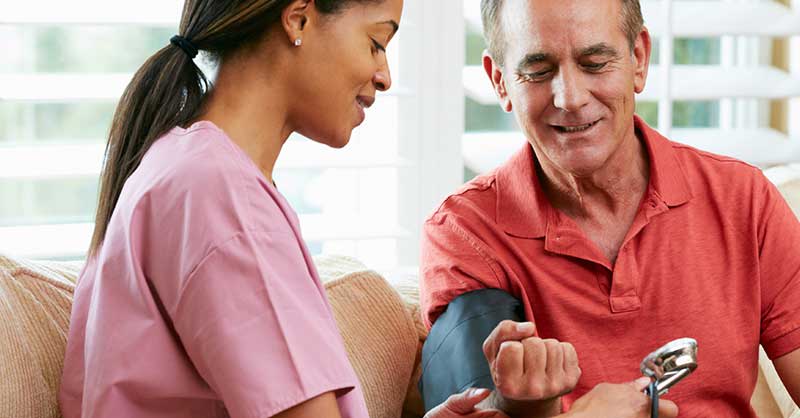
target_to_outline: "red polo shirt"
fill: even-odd
[[[542,190],[535,171],[536,157],[528,144],[501,167],[468,183],[463,189],[448,198],[423,226],[421,301],[428,328],[454,297],[479,288],[500,288],[523,300],[527,318],[536,324],[540,337],[570,342],[576,347],[583,375],[575,391],[565,397],[566,406],[601,382],[621,382],[639,377],[639,362],[651,351],[676,338],[693,337],[699,342],[699,369],[671,390],[667,396],[678,403],[683,417],[756,417],[749,404],[757,377],[758,347],[761,343],[773,359],[800,348],[800,224],[775,187],[756,168],[732,159],[711,154],[667,140],[636,117],[636,132],[650,154],[650,184],[613,266],[573,220],[552,207]]]

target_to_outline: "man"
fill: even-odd
[[[488,48],[483,63],[504,111],[513,112],[529,143],[503,166],[474,180],[446,200],[426,222],[423,235],[421,299],[426,325],[431,327],[451,304],[481,289],[502,289],[521,303],[526,323],[501,322],[483,346],[495,391],[491,403],[513,416],[549,416],[579,404],[574,401],[599,383],[629,380],[637,376],[640,359],[666,342],[683,336],[698,339],[699,368],[669,392],[684,417],[756,417],[749,404],[756,380],[759,343],[763,345],[795,402],[800,396],[800,224],[774,186],[757,169],[732,159],[709,154],[667,140],[634,115],[634,95],[644,90],[652,45],[637,0],[483,0],[481,5]],[[454,346],[478,347],[484,342],[464,335]],[[445,357],[442,361],[454,370],[464,367]]]

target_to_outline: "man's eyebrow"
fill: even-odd
[[[593,56],[597,55],[604,56],[611,58],[618,58],[620,55],[617,49],[605,43],[598,43],[582,49],[579,51],[578,56],[582,57]]]
[[[517,66],[517,72],[523,72],[527,68],[533,65],[543,62],[550,61],[552,57],[550,54],[538,52],[525,55],[519,62]]]

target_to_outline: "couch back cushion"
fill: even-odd
[[[397,418],[402,415],[404,403],[416,361],[418,338],[413,318],[407,310],[404,302],[393,287],[378,274],[365,268],[353,259],[341,257],[325,257],[315,259],[340,331],[345,343],[349,359],[360,381],[371,418]]]
[[[0,256],[0,366],[2,378],[0,382],[0,417],[31,418],[43,418],[60,417],[57,400],[57,396],[63,362],[74,285],[79,271],[79,265],[66,263],[37,263],[14,260]]]
[[[63,363],[73,291],[80,268],[78,264],[13,260],[0,255],[0,376],[0,417],[31,418],[60,418],[57,397]],[[331,305],[346,346],[349,358],[360,380],[371,418],[396,418],[401,416],[405,397],[414,369],[418,338],[414,322],[403,301],[394,289],[379,275],[350,258],[326,257],[317,260]]]
[[[784,197],[792,208],[796,215],[800,218],[800,177],[786,182],[779,185],[778,187]]]

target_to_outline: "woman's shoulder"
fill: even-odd
[[[263,176],[242,150],[237,146],[218,128],[209,122],[198,122],[187,128],[175,128],[156,141],[146,154],[137,170],[126,185],[133,201],[145,202],[151,215],[159,217],[169,214],[179,217],[191,217],[197,220],[214,219],[216,223],[228,222],[227,228],[239,230],[257,214],[279,210],[276,200],[265,187]]]
[[[200,121],[187,128],[176,127],[155,142],[145,156],[138,171],[148,172],[155,176],[160,182],[179,187],[212,187],[220,181],[228,181],[236,178],[257,176],[258,172],[251,164],[247,164],[246,156],[227,136],[224,132],[208,121]]]
[[[148,243],[152,255],[182,253],[191,266],[218,246],[235,236],[252,233],[255,228],[270,235],[291,230],[277,199],[266,186],[263,175],[239,148],[228,139],[222,131],[210,124],[201,123],[185,129],[176,128],[158,139],[148,151],[138,168],[126,183],[115,214],[120,217],[116,221],[128,225],[124,230],[146,231],[145,236],[160,236],[158,243]]]

